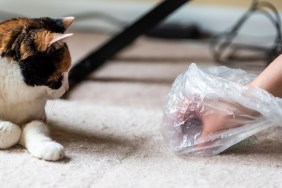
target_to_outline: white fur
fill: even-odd
[[[64,155],[64,151],[63,146],[51,140],[48,136],[48,131],[47,127],[43,122],[39,121],[32,121],[23,126],[23,131],[20,140],[20,144],[25,146],[28,150],[33,156],[47,160],[52,160],[54,161],[59,159],[63,157]]]
[[[0,121],[0,148],[5,149],[10,147],[16,144],[18,141],[20,137],[21,133],[21,129],[16,125],[10,122],[6,121]]]
[[[20,144],[26,147],[33,156],[47,160],[57,160],[64,156],[63,146],[51,140],[48,136],[47,126],[42,121],[45,117],[45,110],[44,110],[47,99],[54,99],[63,95],[68,88],[68,84],[67,73],[65,73],[62,87],[57,90],[53,90],[45,86],[38,86],[32,87],[25,84],[17,62],[10,62],[0,57],[0,149],[5,149],[15,144],[20,140]]]

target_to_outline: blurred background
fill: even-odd
[[[165,61],[201,62],[218,63],[241,68],[243,64],[247,70],[249,64],[256,67],[264,67],[282,52],[281,20],[282,10],[282,0],[268,0],[264,1],[254,0],[194,0],[187,3],[165,19],[161,24],[157,25],[151,30],[144,34],[142,38],[115,57],[130,60],[138,61],[142,60],[151,62],[152,60]],[[56,17],[73,16],[76,18],[74,23],[70,28],[70,32],[76,33],[69,42],[74,64],[103,44],[161,2],[160,0],[61,0],[28,0],[24,1],[18,0],[0,0],[0,20],[21,16],[30,17],[45,17],[43,16]]]
[[[1,5],[0,12],[0,19],[4,20],[13,17],[20,16],[35,17],[48,16],[52,17],[75,16],[76,20],[71,29],[80,32],[90,32],[114,34],[120,31],[162,1],[152,0],[79,0],[51,0],[47,1],[39,0],[28,0],[24,2],[17,0],[0,0]],[[166,19],[163,24],[165,28],[161,28],[148,34],[152,37],[178,39],[209,39],[213,36],[229,32],[238,21],[247,11],[256,0],[195,0],[188,3]],[[254,45],[272,48],[278,43],[276,39],[279,32],[276,27],[278,22],[274,12],[270,9],[267,13],[258,13],[250,15],[246,21],[241,25],[236,33],[236,41]],[[269,3],[279,11],[281,17],[282,5],[282,0],[269,0],[264,2]],[[269,18],[270,14],[274,15],[273,18]]]
[[[165,19],[161,24],[157,25],[151,30],[143,35],[125,50],[117,55],[114,59],[125,61],[139,62],[143,61],[147,62],[158,61],[171,62],[171,64],[177,62],[184,62],[188,63],[195,62],[202,62],[220,64],[247,69],[260,71],[264,67],[282,52],[281,20],[282,10],[282,0],[268,0],[264,1],[254,0],[194,0],[186,4]],[[74,64],[78,62],[88,54],[96,49],[135,21],[162,1],[154,0],[70,0],[51,0],[47,1],[39,0],[29,0],[25,1],[15,0],[0,0],[1,5],[0,10],[0,20],[21,16],[32,17],[41,17],[45,16],[54,17],[74,16],[76,18],[74,23],[70,28],[70,32],[76,33],[69,42]],[[180,68],[171,76],[170,81],[187,65]],[[108,72],[106,76],[117,78],[112,76],[115,72]],[[123,68],[119,76],[127,75]],[[133,65],[129,64],[126,68]],[[95,75],[99,75],[98,71]]]
[[[281,21],[282,11],[282,0],[193,0],[168,17],[165,21],[140,37],[89,75],[83,81],[71,89],[64,100],[51,101],[47,115],[53,125],[54,139],[66,146],[67,159],[59,163],[49,163],[31,158],[26,152],[0,152],[0,175],[15,186],[0,184],[4,187],[152,187],[237,187],[281,187],[281,148],[282,144],[277,139],[258,144],[247,149],[211,158],[191,158],[187,159],[175,157],[164,145],[159,131],[165,100],[175,78],[186,70],[191,63],[204,67],[224,65],[243,69],[249,72],[257,74],[266,67],[271,60],[282,53]],[[52,17],[75,16],[75,21],[68,31],[75,34],[67,40],[71,54],[73,65],[80,62],[114,36],[161,2],[156,0],[15,0],[0,0],[0,20],[21,16],[32,17]],[[100,61],[86,61],[97,65]]]
[[[76,21],[72,28],[80,30],[93,30],[107,32],[114,32],[120,30],[126,24],[128,24],[135,20],[161,1],[153,0],[78,0],[51,0],[47,1],[41,0],[28,0],[24,2],[17,0],[0,0],[1,6],[1,18],[5,19],[9,17],[20,16],[36,17],[45,16],[58,17],[68,15],[72,15],[76,16]],[[211,32],[221,32],[233,25],[244,12],[250,7],[252,0],[195,0],[192,1],[169,17],[166,21],[184,25],[192,23],[196,23],[204,30]],[[252,17],[249,22],[245,27],[242,32],[251,33],[256,31],[259,26],[261,31],[256,34],[272,34],[273,28],[265,16],[259,14]],[[282,10],[282,0],[269,0],[278,10]]]

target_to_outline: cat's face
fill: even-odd
[[[35,19],[19,18],[6,21],[0,24],[0,53],[1,57],[6,59],[11,62],[17,62],[19,66],[23,81],[27,86],[31,87],[44,88],[49,98],[56,98],[61,96],[68,88],[68,74],[71,64],[71,59],[69,51],[64,39],[72,35],[70,34],[64,34],[69,25],[73,22],[74,18],[72,17],[69,17],[60,19],[42,18]]]

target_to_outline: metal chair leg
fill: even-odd
[[[138,37],[151,29],[159,23],[170,14],[190,0],[164,0],[158,5],[138,20],[120,33],[115,36],[95,51],[91,53],[74,66],[70,72],[69,80],[70,88],[74,87],[77,84],[85,79],[90,73],[99,68],[106,63],[106,61],[112,58],[116,54],[132,42]]]

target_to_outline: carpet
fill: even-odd
[[[49,162],[32,157],[26,150],[19,146],[0,151],[0,169],[1,187],[29,187],[33,188],[42,187],[64,187],[68,188],[85,187],[105,188],[110,187],[133,188],[150,187],[174,187],[178,188],[185,187],[197,188],[214,187],[220,188],[227,187],[282,187],[282,139],[272,139],[266,138],[256,144],[231,150],[214,157],[187,157],[177,156],[166,147],[160,133],[160,128],[162,117],[162,105],[174,78],[186,69],[191,62],[197,62],[204,66],[215,65],[207,52],[208,46],[198,43],[154,40],[141,38],[128,49],[116,56],[114,60],[93,74],[71,92],[66,100],[49,101],[46,110],[51,129],[51,137],[65,146],[66,156],[63,160],[56,162]],[[102,43],[108,37],[100,34],[76,34],[74,38],[69,41],[71,53],[75,62],[77,61],[92,49]],[[261,71],[262,65],[253,64],[247,67],[250,71]],[[188,49],[194,49],[193,53],[187,53]],[[170,50],[171,44],[176,52]],[[275,130],[276,134],[281,135],[279,131]],[[155,54],[154,49],[159,49]]]
[[[147,108],[119,107],[103,105],[86,104],[78,102],[58,100],[47,103],[47,113],[51,127],[52,137],[64,145],[66,150],[66,158],[58,162],[48,162],[31,157],[26,151],[19,146],[0,152],[0,167],[1,187],[123,187],[280,187],[282,182],[281,178],[282,172],[282,142],[263,141],[263,143],[246,148],[237,149],[214,157],[180,157],[171,152],[164,144],[159,131],[162,115],[161,109],[152,110]]]

